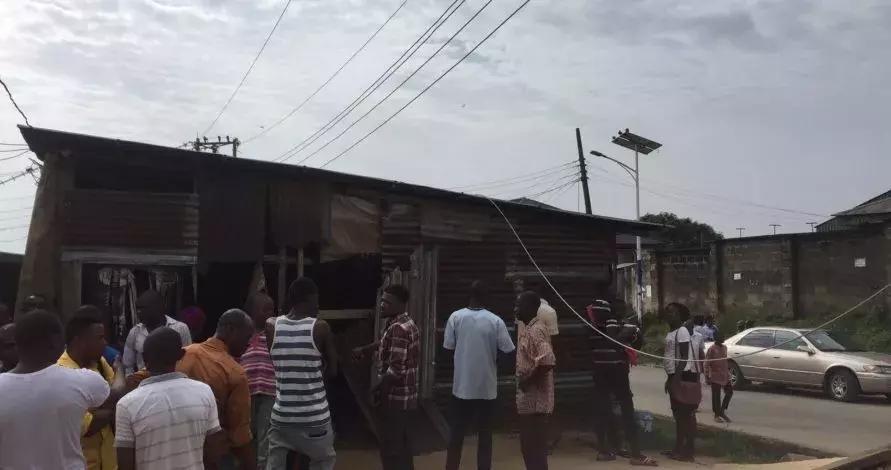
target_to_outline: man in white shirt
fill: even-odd
[[[175,371],[177,362],[184,354],[180,335],[171,328],[162,327],[151,333],[145,341],[144,358],[151,376],[140,383],[138,388],[120,400],[117,405],[115,446],[117,450],[119,470],[163,470],[172,468],[199,470],[205,468],[205,462],[213,469],[228,447],[225,436],[220,425],[216,403],[212,390],[207,384],[187,378],[184,374]]]
[[[453,420],[447,458],[446,470],[455,470],[459,468],[466,429],[475,416],[478,424],[478,445],[477,460],[478,470],[490,470],[492,457],[492,426],[491,419],[497,394],[497,357],[499,352],[506,354],[513,352],[515,348],[504,322],[501,318],[484,308],[486,293],[481,281],[474,281],[471,286],[471,295],[468,307],[452,313],[447,322],[444,338],[444,348],[454,352],[453,403],[455,416]]]
[[[111,394],[109,383],[96,372],[83,369],[68,369],[55,364],[64,350],[64,340],[61,322],[55,314],[42,310],[17,315],[15,322],[15,337],[19,360],[15,368],[0,376],[0,469],[52,469],[85,470],[85,462],[81,447],[81,424],[86,411],[101,407]]]
[[[127,376],[145,368],[143,357],[143,346],[145,340],[151,332],[163,326],[171,328],[180,335],[183,347],[192,343],[190,330],[187,325],[164,314],[164,306],[162,297],[157,291],[149,290],[139,296],[136,302],[136,314],[140,322],[131,329],[126,340],[122,360]]]
[[[669,395],[672,413],[676,423],[676,432],[675,445],[667,454],[670,459],[689,462],[694,461],[694,445],[697,427],[696,416],[697,404],[684,403],[674,395],[675,391],[671,384],[675,381],[682,381],[699,385],[698,364],[690,360],[697,358],[697,353],[693,352],[695,348],[691,334],[692,323],[688,329],[688,322],[690,315],[689,309],[685,305],[678,303],[671,303],[665,307],[664,317],[668,323],[671,331],[665,337],[664,361],[663,365],[667,376],[665,384],[665,392]]]

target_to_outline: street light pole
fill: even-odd
[[[618,135],[612,138],[613,143],[634,151],[634,167],[632,168],[626,164],[597,151],[590,151],[592,155],[607,159],[619,165],[632,176],[635,184],[636,220],[640,221],[640,196],[639,157],[641,153],[647,155],[662,146],[662,144],[632,133],[627,128],[623,131],[619,131]],[[636,286],[635,307],[639,323],[642,323],[643,294],[644,296],[642,260],[642,243],[640,235],[636,235],[636,248],[635,252],[636,268]]]

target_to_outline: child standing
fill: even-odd
[[[732,386],[729,379],[729,366],[727,358],[727,348],[724,344],[724,339],[723,335],[720,331],[716,331],[714,337],[715,342],[706,354],[705,372],[707,383],[711,384],[712,406],[716,422],[732,422],[726,414],[733,392]],[[721,394],[722,388],[725,396],[721,402]]]

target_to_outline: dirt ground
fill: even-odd
[[[549,459],[549,469],[554,470],[623,469],[632,468],[626,460],[619,460],[609,463],[596,462],[595,453],[590,444],[593,440],[591,436],[579,433],[564,433],[563,439]],[[493,469],[518,470],[525,469],[520,452],[518,436],[509,434],[495,434],[493,446]],[[376,449],[345,449],[338,451],[336,470],[380,470],[379,458]],[[431,470],[444,468],[446,456],[444,451],[415,457],[415,468],[423,470]],[[701,458],[694,464],[685,464],[668,460],[657,455],[651,455],[660,462],[660,468],[680,469],[689,468],[701,469],[710,467],[719,462],[709,458]],[[461,466],[461,470],[476,470],[476,437],[467,436]]]

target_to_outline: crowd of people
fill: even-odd
[[[68,315],[66,326],[37,299],[29,299],[15,316],[0,307],[0,447],[0,469],[271,469],[333,470],[336,460],[335,437],[326,387],[328,379],[337,375],[340,364],[331,325],[319,318],[318,286],[305,276],[288,286],[286,313],[276,316],[274,300],[262,291],[250,295],[243,309],[231,309],[220,315],[214,336],[193,344],[194,327],[165,315],[162,296],[149,289],[136,301],[137,324],[128,332],[122,354],[108,350],[104,318],[100,309],[86,304]],[[496,412],[499,356],[513,356],[516,366],[516,405],[522,457],[528,470],[544,470],[559,434],[553,423],[556,356],[552,341],[559,332],[556,311],[533,290],[518,291],[514,311],[517,328],[516,345],[503,318],[488,310],[485,285],[476,280],[470,287],[468,306],[449,315],[442,347],[453,355],[454,371],[446,470],[459,469],[466,431],[474,423],[478,432],[476,468],[491,470],[493,419]],[[407,311],[409,291],[399,284],[383,288],[379,312],[387,322],[379,341],[352,349],[351,361],[373,360],[376,367],[371,386],[383,470],[413,470],[421,333]],[[595,300],[587,312],[596,329],[591,344],[598,462],[624,457],[637,466],[659,465],[641,451],[629,375],[644,338],[638,325],[624,321],[625,303]],[[665,338],[665,384],[676,423],[676,445],[664,455],[676,460],[693,461],[701,374],[711,386],[715,420],[729,421],[726,412],[731,396],[723,337],[710,319],[690,319],[689,309],[677,303],[668,305],[662,315],[672,328]],[[705,354],[704,342],[713,340],[717,343]],[[621,411],[621,420],[615,420],[614,405]]]

